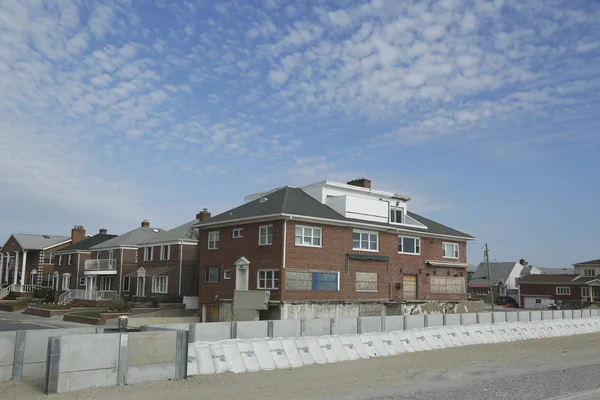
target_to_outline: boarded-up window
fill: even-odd
[[[356,291],[378,291],[377,273],[356,272]]]
[[[336,272],[327,272],[300,270],[286,270],[285,288],[288,290],[304,290],[327,291],[337,291],[339,287],[338,280],[339,282],[338,273]]]
[[[465,279],[457,277],[431,277],[430,282],[430,289],[431,293],[465,293]]]

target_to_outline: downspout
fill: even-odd
[[[81,253],[77,252],[77,275],[76,273],[77,278],[76,285],[76,289],[79,289],[79,285],[80,279],[79,281],[80,269],[80,254]]]
[[[120,261],[120,268],[119,287],[118,292],[121,296],[122,283],[123,275],[123,248],[121,248]]]
[[[285,219],[284,222],[284,226],[283,245],[283,269],[287,268],[286,267],[286,257],[287,237],[287,219]]]
[[[181,295],[182,287],[182,269],[183,249],[183,243],[180,243],[180,247],[179,264],[179,284],[178,295]]]

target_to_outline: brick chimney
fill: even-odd
[[[208,219],[211,217],[211,213],[209,212],[207,208],[203,208],[203,210],[196,215],[196,219],[200,221],[203,221]]]
[[[141,223],[141,227],[145,227],[146,228],[150,226],[150,224],[148,220],[143,220]]]
[[[107,233],[107,229],[105,228],[100,228],[99,230],[99,234],[104,235],[108,234]]]
[[[364,178],[358,178],[360,179],[355,179],[348,182],[346,183],[349,185],[366,188],[369,189],[371,188],[371,180]]]
[[[76,224],[72,230],[71,235],[72,243],[76,243],[81,241],[85,239],[86,237],[86,232],[84,227]]]
[[[519,260],[519,262],[522,266],[526,267],[528,266],[528,262],[523,258]]]

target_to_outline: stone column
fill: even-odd
[[[14,270],[13,283],[16,287],[17,284],[17,282],[19,263],[19,252],[17,251],[15,251],[15,257]]]
[[[27,255],[27,251],[25,249],[23,252],[22,266],[21,269],[21,274],[20,285],[24,285],[25,283],[26,264]]]
[[[6,263],[5,280],[8,285],[9,283],[9,275],[10,257],[10,253],[7,252],[6,255]]]

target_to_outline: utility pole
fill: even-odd
[[[489,250],[487,242],[485,245],[485,254],[487,269],[488,279],[490,291],[491,305],[492,311],[494,311],[494,297],[493,290],[491,273],[489,259]]]

